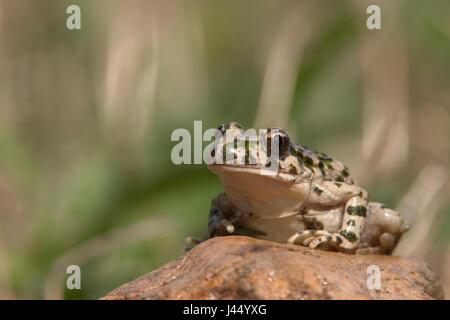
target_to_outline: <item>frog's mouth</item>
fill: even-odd
[[[299,180],[300,176],[278,170],[275,174],[266,175],[261,173],[261,168],[253,166],[240,166],[220,164],[209,165],[210,169],[219,176],[225,188],[225,192],[232,202],[244,212],[252,212],[263,218],[273,218],[289,216],[297,213],[302,202],[309,192],[309,184]]]
[[[220,176],[221,176],[221,172],[232,175],[234,174],[239,175],[246,174],[249,178],[252,176],[257,176],[266,177],[270,179],[282,180],[288,182],[295,182],[299,177],[298,175],[291,172],[286,171],[279,167],[275,168],[265,167],[258,164],[248,164],[244,165],[240,164],[218,164],[214,163],[207,166],[210,170]]]

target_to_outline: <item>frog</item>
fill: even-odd
[[[356,183],[347,166],[324,153],[315,151],[307,146],[294,143],[287,132],[277,127],[266,129],[259,133],[244,132],[243,126],[236,122],[229,122],[218,126],[215,141],[209,152],[208,168],[220,178],[224,187],[224,191],[212,199],[207,230],[203,239],[187,238],[188,243],[196,244],[217,236],[238,235],[246,235],[260,239],[303,246],[312,249],[318,249],[353,254],[391,254],[404,233],[410,229],[410,225],[405,224],[402,215],[382,203],[369,201],[368,192]],[[272,152],[277,157],[270,157]],[[274,169],[268,174],[270,168]]]

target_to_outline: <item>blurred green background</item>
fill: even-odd
[[[194,120],[202,120],[204,130],[234,120],[249,128],[280,126],[286,129],[295,141],[332,155],[348,165],[357,181],[368,190],[372,199],[390,204],[402,212],[413,228],[403,239],[395,254],[418,256],[430,263],[440,274],[446,293],[450,295],[450,209],[448,180],[450,123],[450,1],[440,1],[255,1],[39,0],[0,0],[0,299],[97,299],[122,284],[155,269],[182,254],[185,236],[202,236],[206,227],[210,201],[222,188],[220,181],[203,165],[173,165],[170,156],[175,143],[170,140],[173,129],[186,127],[192,134]],[[81,290],[65,290],[66,268],[72,264],[79,265],[82,271]],[[380,4],[382,30],[367,30],[368,4]],[[73,3],[81,7],[81,30],[68,30],[66,8]]]

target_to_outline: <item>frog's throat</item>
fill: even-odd
[[[286,181],[292,183],[296,182],[304,176],[296,174],[283,170],[279,168],[271,174],[267,174],[270,170],[258,165],[246,165],[224,164],[211,164],[207,166],[211,171],[219,175],[221,171],[231,173],[235,173],[237,174],[242,173],[246,173],[251,175],[264,176],[268,177],[273,179]],[[264,174],[263,172],[267,172]]]
[[[308,179],[304,180],[300,180],[301,176],[280,172],[276,175],[264,175],[260,174],[259,168],[239,167],[227,165],[214,165],[209,168],[219,176],[224,186],[226,194],[237,207],[244,212],[249,212],[257,214],[259,218],[267,219],[284,217],[297,214],[303,203],[310,191],[310,183]]]

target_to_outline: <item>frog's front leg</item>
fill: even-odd
[[[235,232],[235,227],[234,223],[240,216],[240,211],[235,207],[224,193],[220,193],[219,195],[215,197],[212,201],[209,215],[208,226],[205,236],[201,239],[192,238],[190,237],[186,238],[186,242],[189,244],[193,244],[195,245],[201,242],[216,236],[222,236],[232,234]]]
[[[287,241],[290,243],[300,244],[311,248],[315,248],[319,246],[324,246],[331,247],[340,251],[351,252],[355,252],[359,243],[364,229],[365,219],[367,212],[367,193],[359,188],[352,185],[336,185],[337,189],[322,183],[320,195],[324,194],[324,197],[320,199],[314,199],[316,203],[324,205],[336,205],[336,202],[340,197],[348,199],[343,207],[342,222],[339,229],[335,232],[328,230],[306,230],[295,234]]]
[[[221,193],[213,199],[211,203],[211,207],[210,212],[208,223],[208,228],[205,236],[205,240],[211,238],[215,236],[219,236],[228,235],[234,233],[236,229],[234,223],[238,220],[241,215],[241,213],[228,198],[225,193]]]

